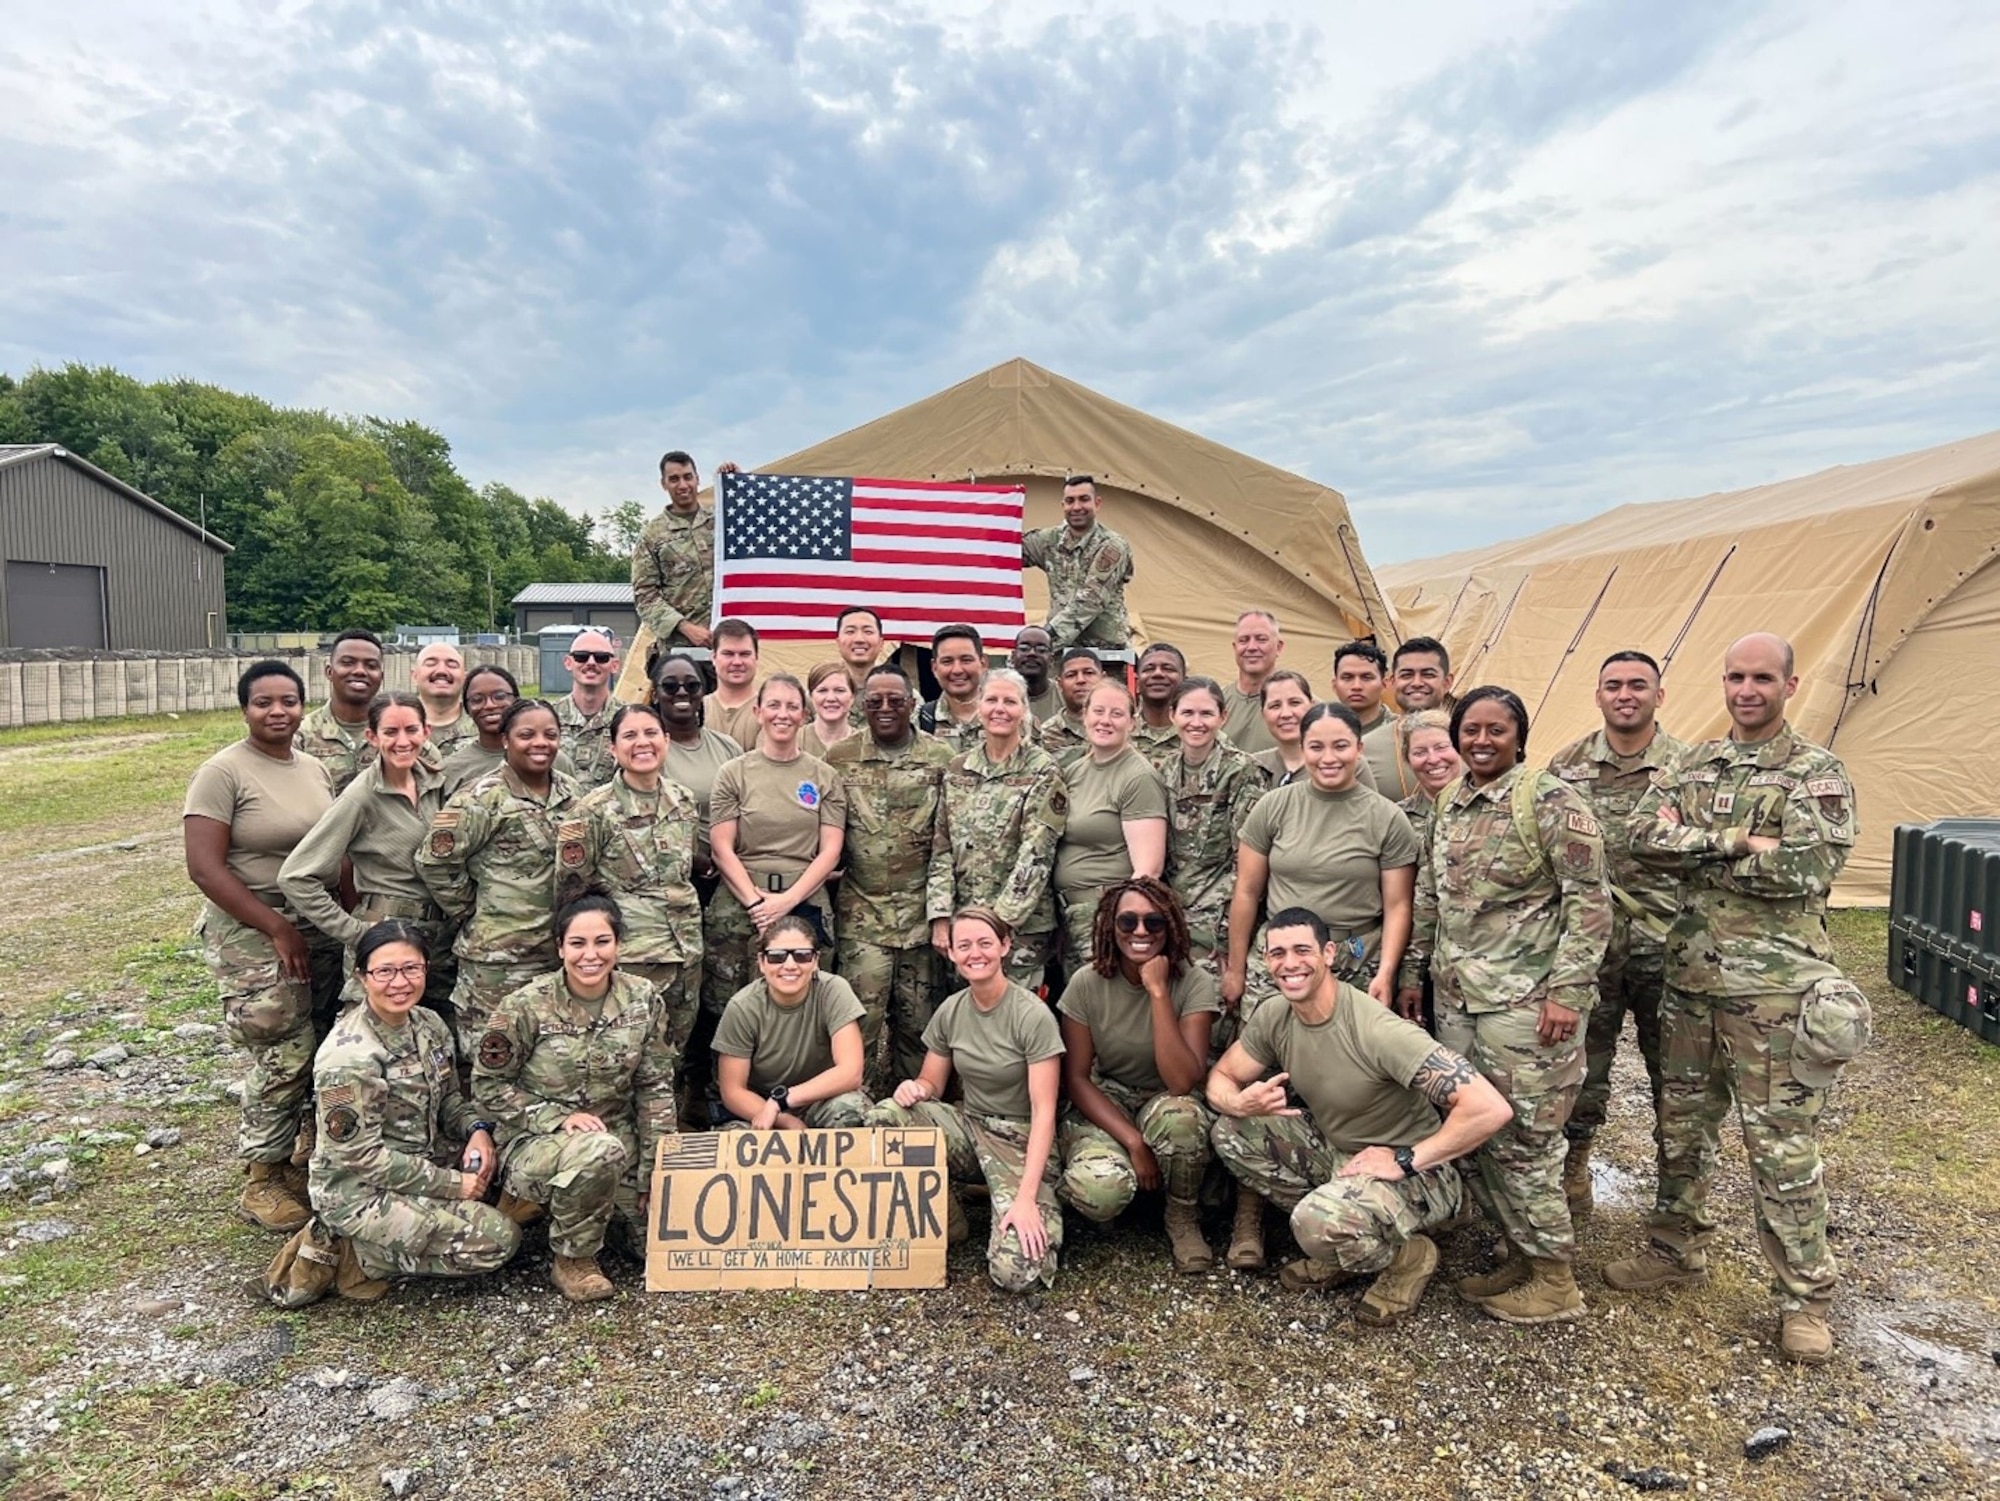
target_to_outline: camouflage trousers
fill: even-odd
[[[794,1112],[805,1124],[808,1129],[857,1129],[863,1127],[874,1103],[868,1094],[858,1091],[851,1091],[809,1104]],[[716,1130],[749,1129],[749,1123],[741,1118],[726,1113],[713,1124]]]
[[[1289,1212],[1294,1237],[1310,1259],[1333,1263],[1349,1273],[1364,1275],[1383,1271],[1414,1234],[1447,1223],[1459,1213],[1463,1198],[1463,1184],[1455,1164],[1446,1163],[1395,1182],[1365,1177],[1343,1178],[1337,1175],[1349,1156],[1328,1144],[1308,1114],[1293,1116],[1220,1117],[1210,1136],[1215,1153],[1238,1181]]]
[[[1562,1133],[1585,1071],[1584,1045],[1580,1038],[1544,1048],[1536,1037],[1539,1001],[1498,1012],[1468,1013],[1449,995],[1439,995],[1436,1008],[1437,1042],[1466,1058],[1508,1101],[1514,1116],[1471,1157],[1466,1168],[1475,1196],[1514,1249],[1531,1258],[1570,1262],[1574,1255],[1574,1231],[1560,1177],[1568,1146]]]
[[[1048,982],[1047,971],[1052,960],[1059,951],[1059,929],[1051,929],[1031,933],[1018,931],[1012,935],[1010,951],[1003,962],[1003,971],[1007,977],[1038,996],[1045,993]],[[942,988],[949,994],[962,983],[954,978],[945,982]]]
[[[1585,1035],[1586,1075],[1564,1133],[1571,1139],[1588,1140],[1605,1121],[1610,1092],[1610,1077],[1625,1019],[1630,1014],[1650,1083],[1654,1106],[1654,1136],[1656,1147],[1660,1138],[1659,1109],[1662,1081],[1661,1048],[1661,1006],[1664,987],[1664,951],[1649,947],[1608,957],[1599,977],[1599,999],[1588,1015]]]
[[[1195,1201],[1211,1157],[1209,1133],[1216,1116],[1204,1101],[1194,1096],[1163,1093],[1146,1096],[1107,1080],[1098,1080],[1099,1088],[1135,1125],[1158,1164],[1162,1186],[1170,1198]],[[1057,1189],[1062,1200],[1091,1222],[1110,1223],[1132,1203],[1140,1186],[1128,1151],[1106,1130],[1092,1122],[1073,1106],[1066,1107],[1059,1123],[1057,1145],[1063,1168]]]
[[[864,1010],[861,1025],[865,1061],[864,1088],[872,1098],[889,1094],[898,1083],[917,1076],[927,1054],[921,1036],[933,1013],[939,966],[937,951],[928,941],[906,946],[883,946],[851,937],[844,931],[838,945],[838,972],[852,987]]]
[[[748,911],[725,883],[717,888],[703,915],[703,959],[699,995],[700,1006],[703,1012],[719,1017],[732,996],[760,975],[754,957],[758,934]],[[817,918],[824,941],[818,946],[821,967],[832,968],[834,924],[823,890],[802,902],[797,910],[804,916]]]
[[[695,1023],[699,996],[689,985],[691,967],[680,963],[627,963],[620,961],[619,971],[640,979],[653,986],[655,994],[653,1003],[656,1013],[664,1019],[667,1039],[677,1060],[685,1053]]]
[[[1829,1091],[1802,1083],[1791,1073],[1790,1056],[1801,999],[1797,993],[1747,998],[1698,996],[1669,988],[1662,1011],[1663,1055],[1660,1179],[1649,1231],[1654,1242],[1688,1263],[1701,1264],[1718,1225],[1706,1205],[1718,1164],[1720,1126],[1734,1101],[1754,1181],[1759,1241],[1787,1311],[1832,1295],[1839,1273],[1827,1239],[1828,1207],[1816,1130]]]
[[[628,1249],[641,1244],[644,1226],[637,1207],[641,1169],[650,1171],[650,1164],[640,1164],[636,1140],[615,1130],[539,1133],[515,1137],[502,1152],[502,1186],[517,1197],[547,1206],[550,1246],[556,1255],[578,1258],[594,1257],[603,1247],[615,1213],[621,1219]]]
[[[309,927],[300,928],[308,947],[311,978],[303,983],[286,976],[272,942],[262,933],[211,907],[199,924],[205,960],[220,993],[226,1036],[249,1053],[250,1063],[239,1120],[238,1157],[253,1162],[269,1163],[289,1160],[302,1121],[309,1121],[313,1055],[339,1012],[341,947]]]
[[[371,1277],[413,1276],[458,1277],[490,1272],[505,1264],[513,1255],[520,1241],[520,1228],[492,1207],[476,1201],[438,1199],[385,1192],[346,1203],[315,1206],[323,1222],[336,1233],[351,1240],[364,1272]]]
[[[1061,973],[1064,981],[1090,964],[1093,927],[1102,887],[1092,886],[1058,893]]]
[[[523,962],[489,962],[461,958],[447,1022],[455,1028],[454,1034],[462,1079],[470,1066],[472,1050],[486,1031],[491,1016],[503,999],[522,987],[553,972],[560,965],[552,950]]]
[[[1026,1257],[1011,1226],[1003,1235],[1000,1227],[1021,1186],[1029,1133],[1029,1121],[973,1115],[960,1106],[929,1100],[908,1109],[885,1100],[868,1112],[867,1126],[918,1126],[938,1128],[945,1144],[949,1177],[954,1183],[984,1183],[990,1195],[993,1218],[986,1251],[990,1280],[1005,1292],[1026,1292],[1037,1283],[1053,1286],[1064,1231],[1057,1191],[1059,1154],[1052,1149],[1035,1193],[1048,1238],[1047,1252],[1039,1260]]]

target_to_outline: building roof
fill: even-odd
[[[103,485],[120,493],[135,503],[151,510],[163,518],[224,554],[234,552],[233,546],[157,500],[59,445],[46,443],[26,445],[0,445],[0,468],[42,459],[54,459],[74,468]]]
[[[629,583],[587,583],[538,583],[527,585],[513,597],[511,603],[518,606],[579,605],[632,605],[634,591]]]

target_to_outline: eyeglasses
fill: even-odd
[[[871,695],[863,699],[863,708],[870,710],[881,709],[885,710],[906,707],[910,701],[907,695],[898,694],[890,696]]]
[[[406,962],[399,965],[388,965],[371,968],[365,972],[369,979],[380,985],[385,985],[397,979],[413,982],[423,979],[427,970],[426,962],[420,960]]]
[[[816,949],[808,947],[792,949],[768,949],[761,952],[764,961],[773,965],[783,964],[789,959],[793,964],[802,965],[813,962],[816,958]]]
[[[654,685],[654,692],[661,697],[684,696],[701,696],[704,691],[702,683],[696,679],[661,680]]]
[[[1143,914],[1123,912],[1115,916],[1115,926],[1118,932],[1129,935],[1138,931],[1142,926],[1148,934],[1159,935],[1167,929],[1167,920],[1163,914],[1152,912]]]
[[[569,653],[571,660],[578,663],[587,663],[601,665],[608,664],[614,660],[615,653],[607,651],[584,651]]]

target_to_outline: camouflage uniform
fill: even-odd
[[[466,1063],[496,1004],[514,990],[557,967],[552,916],[562,878],[582,871],[586,863],[585,825],[576,808],[581,796],[574,780],[554,771],[546,801],[527,792],[511,768],[504,768],[459,792],[437,815],[416,857],[418,871],[443,912],[461,924],[454,945],[460,972],[453,996],[458,1046]]]
[[[365,739],[366,723],[347,725],[335,717],[329,704],[323,704],[307,715],[294,735],[293,748],[310,755],[328,769],[336,796],[343,792],[359,771],[379,760],[379,751]],[[424,765],[434,768],[442,767],[442,755],[428,740],[419,750],[419,759]]]
[[[647,983],[614,970],[610,991],[595,1004],[575,1000],[562,973],[548,975],[511,993],[495,1010],[475,1046],[473,1094],[481,1109],[496,1122],[503,1187],[514,1196],[548,1207],[551,1248],[558,1257],[591,1258],[602,1248],[614,1213],[622,1217],[628,1248],[643,1253],[644,1224],[637,1205],[642,1180],[648,1179],[658,1139],[677,1130],[673,1085],[676,1057]],[[578,1111],[599,1117],[605,1131],[564,1133],[561,1123]]]
[[[702,951],[701,913],[690,873],[705,843],[701,817],[691,791],[664,777],[656,793],[631,788],[619,774],[610,781],[581,797],[574,814],[585,823],[585,871],[618,902],[626,930],[620,946],[620,970],[650,984],[665,1018],[665,1036],[677,1060],[683,1055],[695,1023]]]
[[[926,891],[927,919],[947,918],[967,905],[988,905],[1015,929],[1004,972],[1030,991],[1040,988],[1053,945],[1057,921],[1051,882],[1057,844],[1067,822],[1067,791],[1059,769],[1046,752],[1022,742],[1004,763],[992,763],[983,744],[953,758],[945,770],[942,805],[936,825]]]
[[[983,727],[977,716],[968,721],[959,721],[952,716],[944,698],[940,698],[922,705],[916,717],[916,728],[925,735],[934,737],[949,748],[952,754],[970,750],[983,742]]]
[[[311,978],[305,983],[287,977],[274,945],[264,933],[241,923],[212,904],[206,904],[198,927],[205,961],[219,988],[226,1036],[250,1056],[238,1134],[238,1156],[250,1162],[277,1163],[289,1160],[311,1092],[313,1053],[338,1013],[343,953],[341,945],[304,922],[295,923],[308,948]]]
[[[441,1019],[422,1007],[413,1008],[401,1026],[386,1025],[363,1004],[345,1011],[313,1062],[319,1126],[309,1172],[312,1205],[326,1227],[350,1240],[367,1276],[465,1276],[498,1269],[519,1245],[519,1227],[489,1205],[461,1198],[460,1161],[479,1115],[460,1088],[450,1035]]]
[[[712,506],[698,505],[694,512],[683,514],[668,506],[644,527],[633,555],[631,571],[634,605],[641,619],[658,641],[681,647],[690,643],[676,632],[685,619],[706,627],[713,612],[714,514]],[[632,656],[643,667],[643,654],[635,640]]]
[[[477,740],[477,727],[469,714],[462,711],[448,724],[443,726],[427,724],[428,736],[427,743],[439,759],[440,763],[463,743]]]
[[[1002,1235],[1002,1222],[1011,1208],[1024,1171],[1030,1125],[1027,1120],[974,1115],[958,1105],[928,1100],[907,1109],[887,1099],[868,1111],[865,1123],[872,1127],[932,1127],[940,1130],[945,1145],[949,1180],[955,1183],[983,1184],[990,1194],[992,1222],[986,1254],[990,1279],[1004,1292],[1025,1292],[1038,1284],[1053,1286],[1063,1238],[1063,1220],[1057,1193],[1061,1155],[1052,1145],[1035,1195],[1048,1237],[1048,1250],[1039,1261],[1025,1256],[1011,1227]]]
[[[1600,829],[1584,801],[1561,780],[1532,768],[1517,767],[1482,789],[1463,777],[1444,793],[1417,880],[1412,936],[1399,983],[1417,987],[1428,968],[1435,982],[1438,1041],[1470,1061],[1506,1097],[1515,1114],[1472,1158],[1473,1191],[1513,1248],[1528,1258],[1567,1262],[1574,1256],[1574,1233],[1560,1178],[1566,1150],[1562,1131],[1585,1072],[1582,1033],[1545,1048],[1535,1036],[1541,1004],[1548,999],[1588,1017],[1613,920]],[[1535,829],[1516,829],[1511,808],[1514,785],[1523,776],[1534,777]]]
[[[867,1067],[863,1088],[877,1098],[920,1071],[926,1054],[921,1035],[932,1013],[938,968],[925,903],[944,774],[956,754],[948,742],[918,733],[901,749],[884,749],[869,730],[833,746],[827,758],[847,788],[848,806],[843,875],[837,890],[838,972],[852,987],[863,1008],[862,1030]]]
[[[1295,1116],[1220,1117],[1210,1137],[1213,1149],[1235,1179],[1289,1212],[1294,1236],[1309,1259],[1332,1263],[1354,1275],[1372,1275],[1385,1269],[1411,1237],[1449,1222],[1462,1210],[1463,1182],[1456,1166],[1447,1162],[1394,1182],[1365,1177],[1343,1178],[1338,1175],[1351,1155],[1329,1145],[1308,1113]]]
[[[1160,1093],[1146,1095],[1100,1075],[1092,1082],[1133,1121],[1158,1162],[1162,1186],[1170,1200],[1196,1201],[1211,1157],[1209,1138],[1216,1114],[1197,1096]],[[1088,1220],[1109,1224],[1131,1204],[1140,1187],[1129,1155],[1112,1135],[1069,1105],[1058,1122],[1057,1153],[1062,1164],[1058,1195]]]
[[[1436,815],[1436,804],[1432,794],[1419,791],[1399,800],[1397,804],[1409,821],[1417,839],[1419,850],[1418,881],[1422,880],[1422,866],[1429,860]],[[1421,980],[1421,1024],[1428,1033],[1436,1034],[1434,986],[1430,972],[1426,967]]]
[[[1658,1108],[1661,1085],[1660,1008],[1664,985],[1664,933],[1679,904],[1679,878],[1641,864],[1631,855],[1630,814],[1658,771],[1672,766],[1686,746],[1657,727],[1651,743],[1634,757],[1618,757],[1601,729],[1558,751],[1547,769],[1574,789],[1591,806],[1604,836],[1607,879],[1614,898],[1613,929],[1599,977],[1599,997],[1588,1018],[1586,1038],[1586,1076],[1564,1133],[1572,1140],[1589,1140],[1604,1120],[1610,1093],[1610,1075],[1625,1017],[1630,1014],[1651,1087],[1655,1109],[1654,1139],[1659,1143]]]
[[[1050,612],[1046,625],[1056,653],[1075,645],[1127,649],[1130,633],[1123,588],[1133,578],[1133,554],[1129,542],[1100,523],[1077,539],[1065,525],[1027,531],[1022,538],[1023,566],[1043,569],[1048,577]]]
[[[1169,796],[1169,840],[1166,876],[1186,908],[1194,961],[1219,982],[1226,959],[1228,907],[1233,892],[1237,849],[1243,824],[1269,785],[1251,755],[1222,740],[1200,766],[1190,768],[1177,753],[1160,766]]]
[[[1720,738],[1691,747],[1639,802],[1631,818],[1632,853],[1655,870],[1686,873],[1683,908],[1668,938],[1663,1033],[1661,1178],[1649,1229],[1653,1242],[1686,1266],[1701,1266],[1717,1225],[1706,1203],[1717,1166],[1720,1123],[1735,1099],[1756,1187],[1759,1239],[1789,1312],[1830,1297],[1838,1271],[1827,1242],[1827,1202],[1818,1148],[1817,1123],[1831,1089],[1831,1071],[1802,1069],[1800,1033],[1833,1008],[1858,1016],[1848,1051],[1857,1050],[1866,1035],[1866,1002],[1835,966],[1825,924],[1826,900],[1858,833],[1852,786],[1839,759],[1784,727],[1773,739],[1751,745]],[[1766,855],[1740,853],[1749,834],[1777,836],[1782,847]]]
[[[1059,768],[1066,770],[1073,762],[1089,752],[1089,745],[1080,722],[1066,711],[1045,721],[1037,721],[1034,742],[1054,760]]]
[[[611,751],[610,722],[621,705],[614,695],[596,714],[586,715],[576,705],[572,695],[565,694],[549,701],[561,728],[562,748],[568,755],[573,774],[581,789],[586,792],[610,782],[617,769]]]
[[[1164,774],[1167,767],[1178,755],[1180,742],[1178,730],[1170,723],[1163,727],[1152,727],[1141,719],[1135,722],[1130,738],[1131,745],[1140,750],[1155,770]]]

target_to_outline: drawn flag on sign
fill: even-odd
[[[1025,623],[1021,573],[1023,488],[883,479],[736,473],[722,475],[717,495],[716,616],[745,618],[770,640],[831,639],[841,609],[858,605],[877,609],[890,640],[925,642],[944,624],[965,623],[979,628],[989,647],[1008,647]]]

